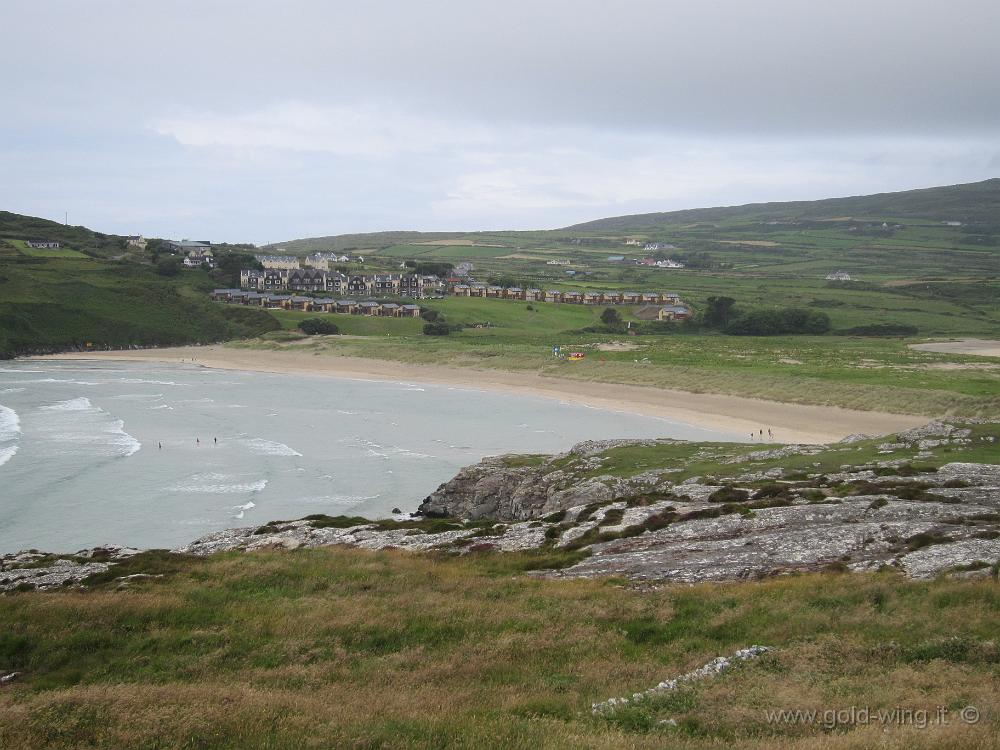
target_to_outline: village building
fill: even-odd
[[[142,235],[126,236],[126,243],[127,247],[132,247],[140,249],[145,249],[147,245],[147,240]]]
[[[625,261],[625,255],[613,255],[606,258],[608,262],[620,263]]]
[[[300,269],[300,262],[298,258],[294,256],[278,255],[258,255],[254,258],[267,270],[277,269],[286,270]]]

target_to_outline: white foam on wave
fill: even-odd
[[[4,442],[16,439],[21,432],[19,416],[16,411],[6,406],[0,405],[0,442]]]
[[[109,397],[114,400],[125,400],[129,401],[136,400],[141,401],[145,400],[162,399],[164,394],[148,394],[137,393],[133,394],[123,394]]]
[[[183,386],[189,384],[180,383],[173,381],[167,381],[151,379],[133,378],[121,378],[117,382],[133,384],[147,384],[173,386]]]
[[[124,421],[95,406],[87,397],[78,397],[40,407],[39,411],[47,412],[57,415],[54,422],[39,426],[39,436],[61,444],[60,450],[65,450],[68,445],[104,455],[127,457],[141,450],[142,443],[124,429]]]
[[[173,410],[172,406],[165,404],[161,404],[163,405],[158,405],[150,407],[150,410],[157,410],[162,409]]]
[[[282,443],[261,438],[245,438],[238,441],[257,455],[282,456],[302,456],[302,454],[287,445]]]
[[[178,492],[216,494],[241,494],[261,492],[265,489],[268,483],[268,479],[260,479],[247,481],[245,475],[224,474],[213,472],[195,475],[184,481],[169,487],[167,491]]]
[[[92,403],[87,397],[79,397],[40,407],[43,411],[83,411],[94,410]]]
[[[2,466],[15,456],[18,450],[18,446],[16,445],[6,447],[0,447],[0,466]]]
[[[244,518],[245,512],[257,506],[254,502],[250,501],[242,505],[233,506],[233,510],[237,510],[240,511],[234,515],[235,519],[240,519]]]
[[[394,445],[382,445],[368,439],[359,437],[342,439],[340,442],[350,444],[365,449],[365,456],[387,459],[394,456],[399,457],[425,459],[434,458],[434,456]]]
[[[19,385],[28,385],[44,383],[58,383],[85,386],[93,386],[102,385],[102,383],[96,382],[75,380],[71,379],[49,378],[42,378],[40,379],[9,381],[8,383]]]
[[[7,388],[0,390],[0,394],[8,394],[22,392],[26,390],[24,387],[15,387],[11,388]]]

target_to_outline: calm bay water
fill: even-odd
[[[660,419],[617,413],[543,399],[429,385],[213,370],[193,366],[57,361],[0,364],[0,553],[30,548],[65,552],[109,542],[144,547],[174,547],[211,531],[316,513],[385,516],[397,507],[406,513],[457,470],[486,456],[509,452],[559,452],[582,440],[619,437],[668,437],[725,440],[737,437]]]

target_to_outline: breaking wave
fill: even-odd
[[[302,456],[302,454],[287,445],[282,443],[261,438],[246,438],[238,441],[243,445],[258,455],[280,456]]]
[[[4,447],[0,447],[0,466],[2,466],[8,462],[18,452],[18,446],[14,445],[15,446]]]
[[[16,411],[6,406],[0,405],[0,442],[3,442],[16,439],[19,435],[21,431],[19,417]]]
[[[40,411],[52,413],[58,415],[39,427],[39,436],[61,444],[64,451],[67,446],[96,451],[101,454],[124,457],[131,456],[142,448],[141,442],[124,430],[124,421],[116,418],[99,407],[95,407],[87,397],[78,397],[40,407]]]
[[[216,473],[206,473],[195,475],[184,481],[169,487],[167,491],[176,492],[217,494],[241,494],[261,492],[265,489],[268,483],[268,479],[260,479],[252,481],[241,481],[240,475]]]

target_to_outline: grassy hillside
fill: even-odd
[[[798,575],[753,582],[637,589],[615,579],[554,581],[523,575],[538,564],[537,553],[474,553],[464,557],[326,549],[166,559],[157,553],[141,556],[120,574],[143,572],[164,577],[117,581],[98,575],[84,591],[14,594],[0,598],[0,666],[23,674],[0,692],[0,747],[285,748],[322,747],[697,748],[995,748],[998,730],[996,617],[1000,616],[1000,594],[995,579],[907,581],[895,573]],[[773,652],[724,674],[613,713],[592,715],[591,703],[639,691],[754,643],[773,647]],[[851,707],[926,712],[925,721],[857,725],[768,719],[769,710],[847,711]],[[962,721],[958,711],[972,704],[979,712],[978,722]],[[947,710],[948,724],[934,723],[940,705]]]
[[[720,222],[752,219],[758,221],[828,219],[847,217],[858,219],[890,218],[995,223],[1000,219],[1000,179],[994,178],[982,182],[880,194],[818,200],[751,204],[740,206],[696,209],[615,217],[575,225],[569,229],[592,231],[638,231],[665,225],[698,222]]]
[[[214,305],[207,299],[213,281],[201,271],[190,271],[172,280],[158,275],[147,265],[72,257],[50,258],[0,257],[0,358],[51,351],[199,343],[256,335],[279,327],[277,322],[263,311]]]
[[[81,226],[69,226],[40,218],[0,211],[0,254],[6,245],[29,255],[58,256],[65,257],[68,251],[74,251],[94,257],[107,258],[115,257],[125,254],[126,244],[124,238],[114,235],[102,234]],[[61,246],[62,253],[57,250],[32,250],[24,245],[23,240],[35,240],[58,241]]]

